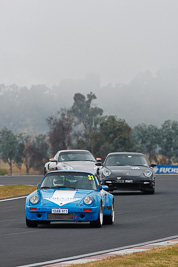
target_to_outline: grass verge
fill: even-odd
[[[75,267],[84,267],[82,266],[89,267],[130,267],[134,266],[139,267],[173,267],[178,266],[178,244],[174,244],[176,245],[172,245],[156,249],[148,250],[149,251],[135,253],[113,257],[104,260],[98,261],[82,264],[76,264],[75,263]]]
[[[14,197],[16,196],[27,195],[36,190],[37,188],[36,186],[32,186],[24,185],[18,184],[20,185],[8,185],[0,186],[0,199],[3,198]]]

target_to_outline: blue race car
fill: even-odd
[[[113,224],[114,220],[114,196],[104,190],[109,188],[105,185],[101,186],[93,173],[80,171],[70,171],[60,170],[47,173],[39,185],[37,190],[32,193],[27,197],[25,210],[26,216],[26,225],[29,227],[36,227],[40,224],[62,221],[75,222],[90,222],[91,227],[101,227],[104,223],[109,224]]]

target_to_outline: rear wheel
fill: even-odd
[[[26,223],[27,227],[37,227],[38,225],[39,224],[35,221],[29,220],[26,218]]]
[[[109,215],[104,216],[104,224],[113,224],[114,222],[115,217],[114,208],[114,203],[112,203],[111,210],[111,214]]]
[[[96,221],[91,221],[90,224],[91,227],[101,227],[103,224],[103,213],[102,204],[100,204],[98,218]]]

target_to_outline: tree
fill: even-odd
[[[32,136],[26,134],[20,133],[17,137],[18,139],[18,143],[19,149],[21,153],[23,162],[25,166],[26,170],[26,173],[29,174],[29,171],[31,167],[32,150],[33,146],[33,140]]]
[[[48,145],[46,141],[46,135],[43,135],[41,134],[35,137],[26,134],[22,134],[22,133],[18,135],[18,143],[19,147],[22,157],[23,162],[26,168],[26,173],[29,174],[30,167],[31,168],[33,168],[37,170],[43,170],[44,165],[48,158],[47,156],[48,154]]]
[[[18,144],[17,136],[13,134],[13,132],[5,127],[2,130],[0,133],[0,151],[2,159],[4,162],[9,164],[10,171],[10,175],[12,175],[12,170],[13,164],[18,164],[16,165],[20,166],[22,162],[22,158],[20,152]]]
[[[77,141],[76,142],[76,146],[83,148],[89,149],[93,154],[94,152],[94,144],[95,136],[98,130],[99,130],[100,124],[103,119],[102,114],[103,116],[103,111],[102,109],[95,106],[94,106],[93,102],[96,98],[95,94],[91,93],[86,95],[88,96],[86,97],[80,93],[76,93],[74,96],[74,102],[72,106],[71,110],[76,118],[75,123],[79,128],[80,130],[76,136]]]
[[[98,121],[97,119],[100,119],[103,113],[103,111],[101,108],[95,107],[93,105],[93,100],[97,99],[96,98],[95,93],[94,95],[91,91],[88,95],[87,93],[87,98],[86,100],[85,96],[79,93],[76,93],[74,96],[74,102],[72,108],[72,110],[76,118],[78,119],[79,123],[82,123],[85,129],[89,127],[90,128],[94,126],[95,123],[95,128]]]
[[[63,149],[69,149],[71,145],[72,141],[71,142],[72,136],[73,126],[74,118],[72,113],[71,110],[63,109],[62,109],[57,113],[58,117],[50,116],[51,117],[47,118],[47,122],[49,126],[50,129],[48,133],[48,138],[51,148],[51,152],[53,155],[56,154],[57,151]]]
[[[124,120],[120,119],[118,119],[114,116],[109,116],[104,119],[106,120],[102,122],[100,126],[100,130],[97,138],[97,142],[96,146],[98,150],[101,157],[105,158],[107,154],[111,152],[128,151],[132,150],[132,146],[133,146],[131,138],[131,129],[128,124]]]
[[[38,170],[43,171],[44,167],[44,165],[48,159],[48,151],[49,147],[47,142],[46,139],[46,135],[41,134],[37,136],[34,139],[33,151],[32,155],[33,155],[31,162],[31,166],[36,170]]]
[[[172,163],[172,160],[175,161],[178,159],[178,122],[176,121],[167,120],[162,124],[161,129],[160,142],[160,146],[161,150],[160,151],[164,158],[167,159],[167,163],[169,164]]]
[[[138,125],[133,128],[132,133],[133,139],[136,146],[136,149],[137,151],[142,153],[147,154],[150,162],[151,162],[153,158],[156,162],[159,148],[159,141],[160,131],[156,126],[152,125],[147,125],[143,123]]]

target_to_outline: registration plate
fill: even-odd
[[[124,183],[126,181],[122,180],[117,180],[118,183]]]
[[[53,208],[52,210],[52,214],[68,214],[68,209],[64,208]]]
[[[125,183],[133,183],[133,180],[125,180]]]

